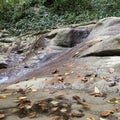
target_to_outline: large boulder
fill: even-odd
[[[102,84],[105,84],[105,89],[109,89],[108,84],[108,82],[104,81],[103,78],[107,76],[109,76],[111,81],[112,80],[116,80],[112,78],[116,78],[120,73],[120,68],[119,70],[120,62],[120,26],[120,18],[116,17],[110,17],[102,19],[95,24],[83,26],[78,26],[73,28],[71,27],[64,28],[58,29],[53,30],[44,36],[42,40],[46,43],[43,49],[41,49],[40,42],[41,39],[35,40],[36,41],[30,43],[26,41],[25,43],[26,47],[28,47],[25,51],[31,54],[25,54],[25,57],[28,56],[26,61],[21,60],[18,66],[17,65],[17,70],[15,69],[13,70],[12,75],[10,73],[9,81],[19,81],[29,79],[33,78],[31,77],[52,76],[54,79],[54,74],[52,74],[56,69],[60,69],[62,72],[63,77],[65,74],[70,74],[69,77],[64,77],[70,79],[69,80],[74,86],[74,88],[82,88],[76,85],[82,85],[80,81],[81,79],[77,80],[79,81],[74,80],[74,77],[79,76],[84,76],[87,72],[91,71],[97,73],[95,74],[99,74],[99,78],[97,78],[96,82],[90,79],[89,83],[93,83],[88,86],[88,88],[92,88],[96,85],[102,89]],[[109,73],[109,68],[113,68],[115,72],[114,75]],[[68,69],[67,70],[66,64],[74,64],[74,66]],[[24,63],[27,65],[25,69],[24,67]],[[65,71],[69,71],[71,72],[69,73],[67,72]],[[70,73],[73,73],[73,77]],[[114,88],[117,90],[118,87]],[[80,82],[78,83],[74,84],[76,82]],[[23,50],[23,54],[24,56],[24,52]],[[78,75],[79,73],[80,71],[80,75]],[[70,81],[72,79],[74,81]],[[60,48],[59,50],[57,49]]]
[[[80,43],[89,35],[90,31],[88,29],[84,28],[79,29],[77,28],[78,29],[70,28],[61,28],[63,29],[58,29],[51,32],[47,35],[47,39],[48,37],[50,41],[49,45],[52,46],[67,47],[72,47],[79,43]]]
[[[85,44],[89,44],[88,45],[92,42],[96,43],[87,49],[83,51],[80,58],[76,59],[80,62],[87,64],[88,68],[88,71],[93,71],[99,75],[99,77],[95,79],[92,83],[93,86],[98,86],[98,88],[102,91],[107,91],[111,92],[115,91],[120,90],[120,76],[119,78],[120,70],[120,18],[116,17],[109,17],[101,20],[96,24],[91,32],[87,38]],[[113,83],[115,84],[114,87],[110,87]],[[90,87],[89,85],[88,89]]]
[[[114,17],[107,17],[109,18],[105,18],[101,20],[96,24],[91,32],[87,38],[88,42],[91,42],[96,41],[97,44],[96,44],[85,51],[84,55],[89,54],[94,54],[98,55],[97,53],[102,56],[102,55],[105,56],[115,55],[119,54],[120,42],[120,18]]]

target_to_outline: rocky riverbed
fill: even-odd
[[[34,110],[33,118],[36,119],[47,120],[49,115],[49,119],[54,120],[70,119],[97,120],[120,120],[120,71],[119,67],[120,53],[120,17],[110,17],[94,22],[90,22],[85,24],[77,25],[66,26],[62,28],[23,35],[19,36],[11,36],[7,30],[1,31],[0,36],[0,52],[1,50],[0,59],[1,59],[0,64],[0,88],[1,92],[0,105],[1,103],[0,109],[5,111],[0,113],[1,114],[5,114],[8,120],[13,119],[21,119],[14,114],[9,113],[9,108],[14,108],[22,110],[12,101],[22,94],[18,92],[20,90],[26,92],[22,96],[27,96],[32,103],[31,106],[34,106],[34,103],[39,100],[44,100],[48,98],[52,98],[52,101],[65,103],[68,105],[64,100],[61,102],[55,98],[56,96],[63,95],[65,99],[70,102],[71,106],[71,110],[67,113],[67,108],[63,107],[64,111],[64,115],[59,111],[62,114],[48,114],[53,108],[47,106],[46,108],[49,112],[43,114],[43,110],[39,113]],[[28,120],[30,115],[25,114],[23,119]],[[29,89],[37,91],[27,93]],[[7,96],[4,100],[2,96]],[[56,109],[60,107],[58,104]],[[75,95],[78,99],[76,101]],[[26,109],[24,104],[23,108]],[[54,117],[58,116],[58,118]]]

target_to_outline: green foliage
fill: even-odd
[[[77,14],[81,12],[79,11],[87,10],[91,10],[92,8],[91,4],[91,0],[55,0],[52,6],[51,5],[53,12],[54,12],[62,14],[64,14],[65,11],[70,12],[68,13],[75,12]]]
[[[67,24],[78,23],[86,21],[88,21],[96,19],[100,19],[104,17],[113,16],[120,16],[120,12],[119,14],[120,9],[119,4],[120,6],[120,0],[0,0],[0,28],[2,29],[6,28],[9,29],[10,32],[16,34],[16,35],[30,31],[37,30],[35,31],[46,29],[55,28],[58,26]]]

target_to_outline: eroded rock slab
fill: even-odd
[[[7,76],[9,83],[12,83],[31,79],[34,77],[38,78],[41,77],[52,77],[53,79],[57,76],[61,75],[65,79],[61,85],[65,86],[64,85],[65,82],[68,82],[72,84],[72,88],[80,89],[84,89],[88,88],[89,90],[94,88],[96,84],[102,91],[102,84],[105,84],[107,91],[109,91],[109,82],[102,79],[106,76],[110,77],[110,82],[114,82],[114,78],[119,77],[119,67],[120,45],[120,18],[118,17],[109,17],[99,21],[95,24],[83,26],[78,26],[73,28],[71,27],[62,28],[53,30],[48,32],[43,35],[36,35],[40,39],[35,39],[36,37],[31,35],[27,35],[20,38],[13,42],[12,47],[8,48],[9,57],[13,59],[11,63],[11,68],[7,70],[5,78]],[[94,79],[88,79],[89,83],[87,87],[82,84],[81,80],[90,70],[99,76]],[[61,72],[56,75],[52,74],[57,68]],[[109,74],[109,68],[114,68],[114,74]],[[119,82],[118,81],[115,88],[115,92],[119,86]],[[69,68],[67,65],[69,64],[74,64]],[[51,83],[49,81],[48,87]],[[14,57],[16,61],[14,63]],[[56,81],[57,77],[56,79],[51,81]],[[12,75],[11,73],[12,70]]]

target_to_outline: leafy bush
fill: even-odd
[[[7,28],[5,29],[9,29],[10,32],[16,34],[16,35],[30,31],[37,30],[35,31],[46,29],[55,28],[61,25],[69,24],[78,23],[91,20],[98,19],[105,17],[112,16],[120,16],[120,12],[119,14],[120,9],[119,4],[120,6],[120,1],[118,0],[0,0],[0,28],[2,29]]]

